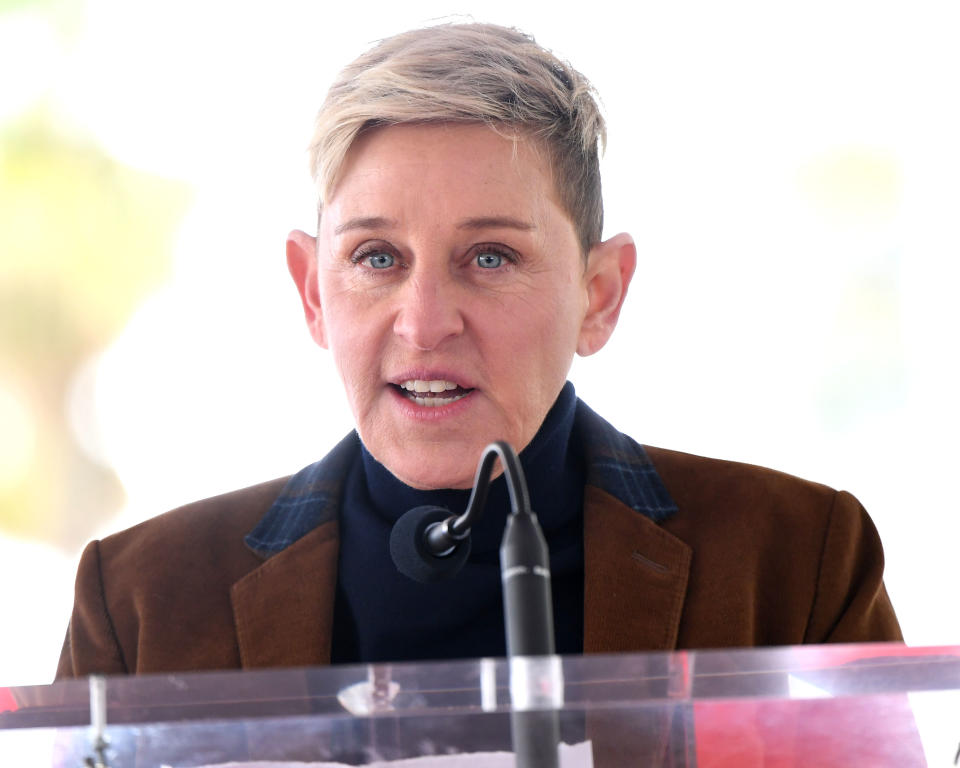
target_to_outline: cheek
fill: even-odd
[[[499,363],[499,369],[504,381],[512,381],[511,396],[514,401],[511,407],[525,418],[543,418],[542,410],[549,407],[566,378],[576,350],[578,327],[574,308],[563,298],[559,299],[555,296],[546,300],[536,297],[502,314],[496,335],[489,335],[488,344]]]
[[[368,346],[365,340],[370,336],[373,330],[371,320],[375,319],[375,314],[357,291],[352,291],[340,281],[330,280],[320,287],[324,311],[324,319],[329,347],[338,359],[341,355],[349,357],[351,348],[358,344],[361,348]]]
[[[531,324],[530,332],[536,334],[536,338],[532,341],[546,365],[553,365],[567,358],[571,359],[575,351],[581,323],[581,310],[578,293],[568,290],[562,292],[558,291],[548,294],[537,302],[536,323]]]
[[[347,396],[357,418],[365,411],[375,388],[379,388],[383,340],[382,334],[375,324],[366,320],[351,301],[340,301],[327,303],[326,322],[328,347],[344,385]]]

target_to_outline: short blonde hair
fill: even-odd
[[[338,181],[348,149],[362,132],[373,127],[422,122],[480,122],[534,138],[546,151],[553,173],[560,203],[573,222],[584,254],[602,237],[603,214],[598,155],[605,141],[605,126],[592,86],[583,75],[536,43],[532,37],[515,29],[485,23],[439,25],[410,31],[384,39],[345,68],[332,85],[318,113],[310,149],[310,166],[318,188],[320,209]]]

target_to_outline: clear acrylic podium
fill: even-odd
[[[910,648],[894,643],[548,658],[534,665],[487,659],[457,662],[190,673],[70,681],[47,686],[0,688],[0,766],[49,766],[83,768],[102,758],[112,768],[180,768],[219,765],[377,764],[399,760],[403,766],[509,765],[512,711],[518,707],[555,713],[562,742],[580,747],[567,753],[560,765],[745,767],[754,766],[953,766],[960,744],[960,647]],[[100,753],[95,750],[100,732],[108,742]]]

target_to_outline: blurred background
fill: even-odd
[[[167,0],[0,0],[0,685],[45,683],[53,674],[69,614],[76,561],[84,543],[186,502],[292,472],[320,457],[352,426],[334,369],[308,337],[284,259],[283,238],[292,227],[315,231],[315,209],[305,152],[314,113],[336,71],[378,38],[456,14],[521,27],[584,72],[601,92],[610,127],[604,174],[608,235],[627,229],[637,240],[641,262],[620,327],[607,349],[574,365],[572,378],[584,400],[641,442],[774,467],[854,492],[871,512],[886,546],[888,586],[910,644],[960,644],[960,619],[955,608],[959,405],[957,276],[960,255],[960,6],[956,2],[658,3],[523,4],[498,0],[353,4],[281,0],[268,4]]]

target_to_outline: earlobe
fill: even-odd
[[[288,269],[296,285],[300,295],[308,328],[314,341],[322,347],[327,348],[317,273],[316,239],[300,230],[294,230],[288,236],[286,243],[286,254]]]
[[[593,247],[589,255],[585,277],[588,302],[577,345],[577,353],[582,356],[588,356],[600,350],[607,342],[615,329],[636,265],[636,249],[633,239],[629,234],[621,233]]]

